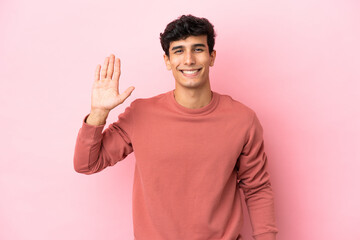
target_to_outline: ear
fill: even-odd
[[[167,70],[171,70],[171,66],[169,57],[165,54],[163,55]]]
[[[208,65],[213,66],[215,61],[216,55],[216,49],[215,51],[214,49],[210,55],[210,64]]]

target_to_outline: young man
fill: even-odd
[[[264,149],[263,132],[262,127],[254,111],[227,95],[220,94],[210,89],[209,68],[214,65],[216,53],[213,48],[215,35],[212,24],[206,19],[187,15],[179,18],[168,24],[161,36],[161,43],[165,52],[164,58],[167,69],[171,70],[175,79],[175,89],[150,98],[135,99],[118,118],[118,121],[113,123],[102,133],[109,111],[124,101],[135,88],[130,86],[124,93],[119,94],[118,85],[120,74],[120,60],[113,55],[107,58],[100,73],[101,66],[97,65],[92,93],[91,112],[85,117],[77,138],[74,157],[74,167],[78,173],[93,174],[124,159],[129,153],[134,152],[136,158],[133,191],[133,208],[134,234],[136,240],[240,240],[243,217],[239,188],[243,189],[253,228],[253,235],[256,240],[275,240],[277,231],[275,223],[273,197],[267,166],[267,159]]]

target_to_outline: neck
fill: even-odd
[[[210,103],[210,102],[212,98],[212,93],[211,91],[210,86],[203,89],[180,88],[179,87],[175,88],[174,92],[175,100],[181,105],[187,108],[194,109],[200,108],[205,106]]]

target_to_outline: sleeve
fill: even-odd
[[[131,139],[133,120],[132,121],[133,102],[131,105],[125,109],[125,111],[118,116],[118,121],[112,123],[102,134],[102,131],[105,125],[95,126],[87,124],[86,120],[89,115],[89,113],[84,119],[81,127],[78,133],[74,153],[74,168],[77,173],[92,174],[102,171],[106,167],[115,165],[117,162],[122,160],[133,151]]]
[[[253,122],[248,130],[246,142],[240,155],[237,162],[237,170],[239,182],[239,187],[243,190],[253,230],[253,237],[257,240],[275,240],[278,230],[275,221],[274,202],[269,173],[267,171],[267,157],[264,150],[263,129],[255,113],[253,113]]]

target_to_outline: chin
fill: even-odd
[[[187,82],[182,81],[184,82],[178,82],[178,86],[179,85],[185,88],[192,88],[190,89],[199,88],[201,87],[205,84],[201,82],[191,81],[192,82],[187,81]]]

